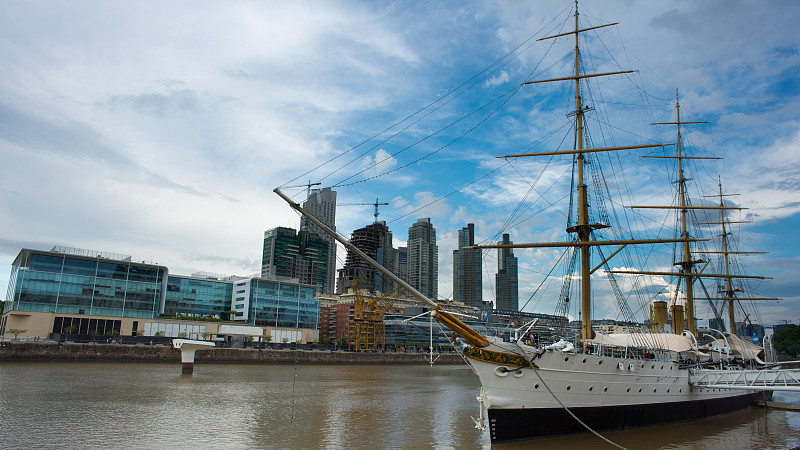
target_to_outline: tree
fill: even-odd
[[[286,337],[282,338],[282,343],[284,343],[284,344],[288,342],[290,340]]]
[[[188,333],[185,331],[180,331],[178,334],[178,338],[186,338],[188,337]]]
[[[154,337],[164,337],[165,333],[164,331],[159,331],[155,333]]]
[[[270,335],[266,335],[265,337],[264,335],[264,340],[268,343],[272,341],[272,336]]]
[[[75,325],[71,325],[69,326],[64,328],[63,331],[68,334],[74,334],[78,329]]]
[[[25,329],[8,329],[7,332],[14,335],[14,340],[17,340],[19,334],[21,334],[27,332],[27,330]]]
[[[796,357],[800,352],[800,326],[796,325],[791,325],[780,330],[773,335],[773,345],[776,351],[781,354]]]

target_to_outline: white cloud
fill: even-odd
[[[466,114],[488,98],[459,96],[422,122],[408,123],[407,139],[386,140],[380,132],[465,81],[531,36],[559,30],[572,4],[512,2],[402,5],[353,2],[229,2],[222,4],[136,2],[123,4],[81,0],[67,4],[10,1],[0,4],[0,141],[0,234],[4,240],[0,258],[10,264],[20,246],[64,244],[122,253],[169,264],[171,272],[251,273],[258,269],[263,229],[298,225],[298,219],[270,190],[294,178],[335,183],[351,173],[312,169],[374,135],[382,142],[370,154],[350,153],[333,165],[350,158],[371,176],[401,167],[441,148],[440,153],[367,184],[341,189],[340,198],[355,202],[390,199],[380,219],[409,215],[390,224],[401,235],[419,217],[431,217],[440,233],[440,249],[452,249],[455,229],[476,222],[483,240],[506,230],[516,242],[564,240],[566,215],[552,212],[568,202],[570,159],[514,163],[452,195],[453,191],[504,163],[491,157],[524,149],[553,150],[570,146],[568,113],[571,108],[566,86],[527,86],[484,124]],[[673,120],[673,89],[680,88],[684,118],[713,122],[684,135],[729,158],[706,172],[723,171],[723,183],[757,219],[790,220],[800,213],[797,190],[800,97],[793,86],[794,68],[799,62],[797,21],[800,8],[775,5],[754,8],[752,3],[663,1],[657,4],[611,0],[601,8],[583,3],[583,18],[592,22],[621,21],[621,26],[597,32],[620,59],[590,61],[596,69],[615,63],[641,70],[634,78],[648,88],[648,109],[627,109],[619,122],[602,109],[638,99],[620,94],[628,85],[623,76],[599,86],[614,95],[595,99],[590,120],[643,125],[627,134],[592,134],[595,140],[635,139],[651,135],[647,123]],[[571,64],[558,58],[571,44],[540,42],[468,92],[492,93],[524,80],[532,70],[543,77]],[[604,175],[609,184],[629,187],[652,205],[671,201],[672,191],[654,182],[660,169],[640,169],[627,180],[617,178],[616,167]],[[516,255],[531,271],[520,277],[525,299],[541,281],[542,262],[554,262],[559,252],[525,250]],[[372,221],[370,206],[339,210],[342,234]],[[444,293],[452,271],[442,263],[440,277]],[[506,218],[530,190],[530,197],[512,221]],[[652,219],[644,223],[657,232],[666,222]],[[551,294],[539,304],[547,312],[555,300]],[[717,17],[714,21],[692,26],[695,17]],[[457,118],[460,125],[428,137]],[[484,284],[490,296],[491,266]],[[0,275],[0,293],[9,272]],[[544,134],[562,127],[546,140]]]
[[[509,73],[504,70],[498,74],[490,78],[485,81],[484,86],[488,87],[492,87],[496,86],[501,85],[508,82],[510,79]]]
[[[391,170],[397,166],[397,160],[386,151],[383,149],[378,149],[373,156],[368,155],[363,158],[362,162],[362,166],[364,169],[365,176],[379,176]]]

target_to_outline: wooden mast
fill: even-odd
[[[681,263],[682,272],[687,275],[685,282],[686,296],[685,313],[687,320],[687,328],[690,333],[696,335],[696,331],[694,315],[693,277],[691,277],[693,263],[689,244],[686,240],[683,245],[684,255],[684,259]],[[685,184],[686,180],[682,166],[682,147],[680,125],[680,109],[678,95],[676,91],[677,140],[676,144],[678,159],[680,200],[681,210],[682,238],[688,239],[687,217]],[[678,320],[674,316],[673,321]]]
[[[687,322],[687,328],[692,334],[696,334],[696,329],[694,321],[694,300],[693,283],[696,278],[725,278],[727,286],[726,297],[723,299],[729,300],[729,317],[731,324],[731,330],[735,330],[733,304],[735,299],[732,284],[732,278],[770,279],[769,277],[741,275],[731,275],[729,271],[728,255],[732,253],[760,253],[758,252],[729,252],[727,248],[727,235],[725,227],[725,221],[724,210],[741,210],[746,208],[725,206],[722,200],[723,196],[720,183],[720,206],[688,206],[686,199],[686,180],[682,165],[683,159],[722,159],[715,157],[692,157],[683,155],[682,148],[681,124],[703,124],[708,122],[697,122],[681,121],[680,114],[679,96],[676,89],[676,122],[655,123],[652,125],[677,125],[677,156],[642,156],[652,158],[674,158],[678,160],[679,180],[679,206],[634,206],[630,208],[680,209],[683,249],[683,261],[679,261],[674,264],[681,267],[680,273],[674,274],[667,272],[611,271],[613,273],[662,275],[678,275],[684,277],[686,281],[686,295],[685,314]],[[688,210],[720,210],[722,217],[720,222],[723,226],[723,251],[725,263],[725,274],[694,273],[692,267],[705,261],[699,260],[692,260],[691,254],[690,243],[694,239],[689,239],[687,214]],[[757,300],[779,300],[774,298],[760,298]]]
[[[734,303],[734,292],[732,284],[732,278],[726,278],[726,296],[730,299],[728,300],[730,329],[732,333],[736,329]],[[730,273],[729,266],[729,262],[727,234],[724,211],[721,208],[720,212],[721,216],[723,253],[725,270],[726,275]],[[724,206],[723,201],[723,195],[721,181],[719,187],[720,207]]]
[[[591,283],[590,246],[581,246],[581,309],[582,339],[592,339],[594,335],[591,326]],[[579,242],[586,243],[590,241],[591,228],[588,224],[588,201],[587,188],[584,178],[584,154],[579,152],[577,157],[578,173],[578,217],[577,232]],[[578,0],[575,1],[575,61],[574,65],[576,108],[576,150],[580,152],[583,147],[583,111],[580,87],[580,58],[578,24],[579,13],[578,8]]]
[[[580,247],[581,261],[580,267],[581,275],[581,336],[583,340],[593,338],[594,334],[591,327],[591,275],[594,270],[591,266],[591,247],[599,245],[612,245],[611,242],[598,242],[591,239],[593,229],[605,228],[609,225],[589,223],[587,186],[584,173],[586,153],[655,147],[672,144],[658,144],[584,149],[584,138],[583,134],[585,109],[582,104],[580,79],[629,73],[633,70],[594,74],[580,74],[580,62],[579,33],[613,25],[609,24],[583,29],[579,28],[578,0],[575,0],[574,31],[538,39],[543,40],[574,34],[575,39],[574,72],[573,76],[526,82],[522,84],[531,84],[556,81],[574,81],[575,85],[575,146],[573,150],[510,155],[500,156],[504,158],[550,155],[562,155],[571,154],[576,155],[578,211],[577,224],[569,227],[566,231],[577,234],[577,241],[571,242],[536,244],[509,244],[511,248],[538,247]],[[628,240],[620,240],[612,243],[617,245],[644,243],[644,241]],[[501,248],[501,245],[487,245],[485,246],[474,246],[470,248]],[[682,240],[649,240],[649,243],[662,242],[677,242]]]
[[[681,124],[695,124],[708,122],[681,122],[679,96],[676,88],[676,122],[657,123],[653,125],[660,125],[673,124],[677,126],[677,139],[676,143],[678,164],[679,206],[681,221],[681,236],[683,240],[683,260],[675,263],[680,269],[680,273],[685,279],[685,305],[684,312],[688,331],[696,336],[696,330],[694,312],[694,300],[693,285],[695,277],[692,269],[694,265],[704,261],[692,261],[688,229],[688,223],[687,214],[690,209],[709,209],[705,207],[688,206],[686,199],[686,180],[682,163],[687,157],[683,155],[682,146]],[[673,316],[673,321],[680,319]]]
[[[733,222],[725,220],[723,197],[727,196],[740,195],[738,194],[723,194],[721,182],[719,180],[719,194],[705,197],[719,197],[721,218],[719,223],[701,223],[707,225],[720,224],[722,228],[722,251],[716,252],[709,251],[703,253],[718,253],[722,254],[725,268],[726,288],[724,292],[725,296],[720,298],[728,302],[730,330],[733,334],[737,328],[735,321],[735,300],[781,300],[778,298],[738,298],[734,295],[738,290],[733,287],[732,278],[751,278],[764,279],[768,277],[737,275],[730,275],[730,268],[729,255],[734,254],[763,254],[768,252],[745,252],[729,251],[728,238],[729,233],[726,228],[726,224],[739,223],[749,223],[749,221],[743,221]]]

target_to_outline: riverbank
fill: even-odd
[[[181,359],[180,351],[169,346],[50,343],[4,342],[0,347],[0,362],[92,361],[125,362],[171,362],[180,363]],[[196,352],[195,363],[266,363],[289,364],[430,364],[430,353],[411,353],[393,352],[385,353],[281,349],[257,349],[213,348]],[[462,358],[456,353],[436,354],[436,364],[464,364]]]

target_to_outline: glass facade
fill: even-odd
[[[233,290],[233,283],[229,281],[206,279],[169,275],[165,297],[164,315],[173,316],[227,318],[227,312],[231,310],[231,302]]]
[[[318,325],[320,308],[319,301],[315,294],[315,287],[284,283],[259,279],[252,279],[250,287],[250,309],[248,313],[248,323],[257,326],[274,326],[278,327],[316,329]]]
[[[157,317],[163,294],[163,286],[167,271],[166,267],[133,263],[129,261],[115,261],[98,258],[87,258],[57,253],[22,250],[14,262],[9,286],[10,304],[6,309],[12,310],[145,318]]]

